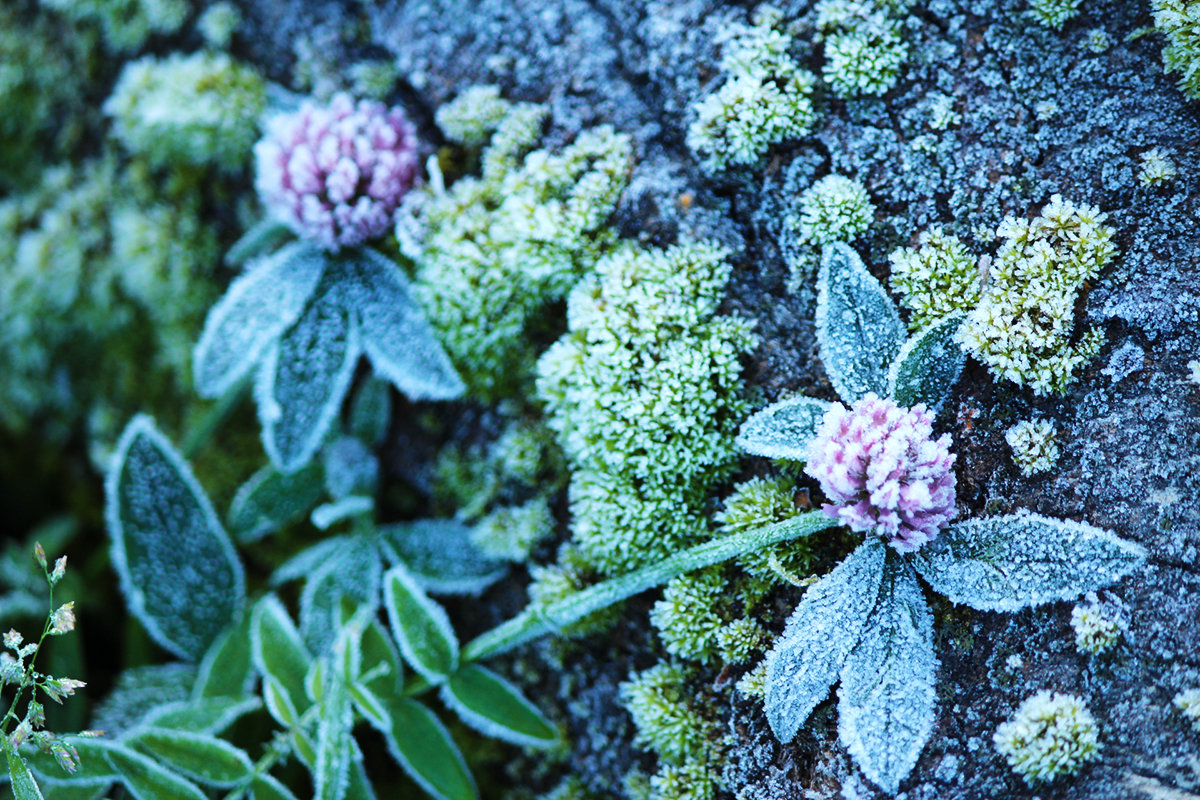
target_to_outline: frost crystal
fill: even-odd
[[[373,101],[355,101],[347,94],[338,94],[326,108],[307,101],[294,113],[280,115],[269,121],[267,136],[254,147],[258,166],[256,187],[270,214],[304,237],[332,251],[362,243],[386,233],[393,224],[396,208],[418,177],[417,139],[414,128],[398,108],[389,109]]]
[[[1005,433],[1005,438],[1011,449],[1014,463],[1020,468],[1023,475],[1027,477],[1050,470],[1058,460],[1059,448],[1055,438],[1056,430],[1053,422],[1046,420],[1030,420],[1020,422],[1009,428]]]
[[[1023,702],[1012,719],[998,726],[993,738],[997,750],[1006,758],[1009,764],[1030,786],[1051,781],[1061,776],[1075,773],[1086,762],[1098,757],[1098,727],[1095,719],[1080,699],[1071,695],[1042,691]]]
[[[838,403],[827,412],[819,434],[810,446],[806,473],[818,480],[830,501],[823,510],[858,532],[874,532],[885,538],[898,553],[913,552],[935,537],[955,514],[955,479],[952,469],[956,457],[949,453],[949,434],[932,440],[932,416],[922,404],[908,410],[870,393],[848,410]]]

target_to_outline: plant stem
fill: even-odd
[[[687,572],[706,567],[785,541],[800,538],[837,525],[837,521],[817,510],[769,526],[716,539],[681,551],[659,562],[587,588],[568,597],[540,608],[529,607],[512,619],[475,638],[462,649],[461,658],[464,662],[476,661],[505,652],[531,640],[560,629],[582,618]],[[424,688],[414,685],[405,689],[406,694],[417,693]]]
[[[197,424],[185,434],[181,448],[184,458],[190,461],[195,458],[198,453],[212,438],[215,433],[231,414],[249,389],[251,382],[248,377],[242,379],[228,390],[206,411]]]

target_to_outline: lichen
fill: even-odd
[[[998,727],[993,737],[996,748],[1009,764],[1030,786],[1053,781],[1057,778],[1075,773],[1086,763],[1099,757],[1099,730],[1095,719],[1081,700],[1073,695],[1043,691],[1025,700],[1017,710],[1013,718]]]

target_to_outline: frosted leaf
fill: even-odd
[[[387,704],[364,685],[353,681],[347,687],[356,709],[371,726],[382,732],[386,732],[389,722],[387,708]]]
[[[256,604],[252,613],[251,628],[251,648],[255,665],[261,675],[276,682],[294,707],[302,711],[309,706],[303,680],[313,660],[302,641],[299,633],[280,601],[273,595],[268,595]]]
[[[254,768],[245,752],[220,739],[203,733],[154,727],[140,728],[135,734],[125,740],[126,744],[193,780],[209,785],[229,787],[251,774]]]
[[[256,541],[301,517],[321,500],[323,488],[321,469],[313,463],[291,474],[281,473],[272,466],[263,467],[239,488],[233,499],[227,517],[230,528],[240,543]]]
[[[1104,588],[1130,574],[1144,562],[1146,551],[1139,545],[1117,537],[1111,532],[1078,522],[1048,518],[1022,510],[1015,515],[973,519],[954,524],[915,555],[912,564],[933,589],[955,602],[986,611],[1013,611],[1025,607],[1074,598],[1086,592]]]
[[[412,400],[442,400],[460,397],[466,388],[411,292],[408,279],[396,265],[369,248],[345,250],[338,258],[346,277],[341,286],[346,309],[354,314],[361,336],[363,348],[377,373],[386,378]]]
[[[346,432],[373,448],[382,443],[390,424],[392,408],[391,390],[387,382],[374,377],[368,377],[359,386],[351,402]]]
[[[139,800],[206,800],[205,796],[194,784],[142,754],[121,746],[112,746],[106,749],[106,757],[117,773],[131,795]]]
[[[195,385],[200,396],[213,398],[221,396],[246,374],[267,348],[299,317],[325,269],[325,253],[314,246],[296,243],[285,247],[272,255],[255,262],[233,282],[226,293],[211,309],[193,356]]]
[[[317,760],[313,770],[314,788],[314,800],[343,800],[349,783],[353,740],[351,735],[354,719],[350,698],[345,686],[339,678],[331,676],[326,682],[318,716],[317,733]]]
[[[820,356],[830,380],[840,397],[851,405],[869,392],[886,396],[888,366],[895,358],[906,338],[906,331],[896,307],[881,284],[869,272],[856,252],[843,242],[825,246],[818,276],[818,297],[815,319]]]
[[[458,715],[463,722],[485,735],[525,747],[549,747],[559,742],[558,731],[533,704],[528,701],[516,687],[490,670],[471,663],[461,668],[442,686],[440,694],[442,701]]]
[[[298,319],[267,352],[259,372],[255,393],[265,449],[273,464],[283,472],[294,472],[307,463],[320,445],[338,412],[350,384],[360,351],[358,336],[345,311],[337,299],[338,292],[327,275]]]
[[[162,705],[184,701],[188,696],[188,689],[197,674],[191,665],[175,662],[166,664],[137,667],[122,671],[117,677],[115,685],[105,698],[93,710],[92,725],[110,735],[118,735],[136,726],[151,712]]]
[[[385,737],[390,754],[404,770],[421,788],[438,800],[476,800],[479,795],[472,776],[459,749],[435,714],[420,704],[408,698],[401,698],[390,706],[390,728]]]
[[[384,601],[393,635],[406,662],[432,684],[441,683],[459,667],[459,645],[445,611],[425,595],[416,582],[401,565],[396,565],[384,577]]]
[[[340,546],[309,575],[300,597],[300,631],[311,652],[324,652],[332,641],[335,630],[335,615],[343,598],[350,598],[355,606],[367,605],[374,607],[378,602],[383,567],[377,550],[364,536],[345,537]]]
[[[373,497],[354,495],[339,499],[334,502],[323,504],[314,509],[310,516],[310,520],[315,527],[321,530],[326,530],[339,522],[373,512],[375,505]]]
[[[325,487],[330,497],[336,501],[353,494],[374,494],[378,481],[379,465],[376,457],[361,440],[350,436],[340,436],[327,444],[322,451]]]
[[[267,218],[257,223],[247,230],[230,248],[225,255],[225,263],[231,266],[240,266],[249,260],[270,253],[296,237],[288,226],[271,218]]]
[[[877,598],[884,566],[885,548],[881,541],[872,539],[863,543],[833,571],[807,590],[766,660],[766,687],[765,708],[771,728],[782,743],[790,742],[816,706],[827,696],[829,688],[837,679],[848,656],[857,643],[865,621]]]
[[[191,691],[193,701],[202,702],[207,698],[242,698],[248,693],[254,674],[249,635],[250,615],[244,612],[238,622],[229,628],[214,641],[200,662]]]
[[[336,556],[339,549],[347,545],[353,537],[348,535],[323,539],[298,553],[278,567],[271,575],[270,584],[275,587],[287,582],[306,577],[317,570],[323,563]]]
[[[244,603],[245,588],[242,566],[208,499],[182,458],[146,416],[137,416],[129,423],[119,442],[106,477],[106,516],[111,542],[111,558],[129,609],[156,642],[177,656],[197,661],[216,637],[232,622]]]
[[[427,591],[437,594],[460,594],[477,595],[508,573],[505,563],[488,557],[471,541],[471,528],[454,519],[431,519],[380,526],[379,531],[385,545],[397,561],[403,563],[412,577]]]
[[[889,369],[887,380],[889,396],[901,406],[910,407],[923,403],[935,416],[960,375],[965,364],[965,354],[954,339],[966,315],[960,312],[948,316],[919,332],[905,342]]]
[[[197,700],[164,704],[151,711],[142,721],[142,725],[163,729],[174,729],[217,736],[241,717],[262,707],[262,702],[257,698],[211,697]]]
[[[838,708],[839,738],[865,776],[889,794],[895,794],[902,780],[910,773],[931,733],[935,717],[935,674],[937,663],[934,651],[932,615],[910,566],[894,555],[888,556],[878,600],[863,629],[861,637],[842,669]]]
[[[14,750],[6,748],[7,752],[8,768],[11,787],[15,800],[43,800],[43,796],[28,767]]]
[[[825,414],[831,404],[825,401],[801,396],[777,402],[756,413],[743,424],[735,442],[743,451],[756,455],[774,459],[784,459],[802,462],[807,460],[808,445],[816,435]]]
[[[360,644],[361,650],[361,665],[363,673],[370,673],[383,665],[384,669],[368,680],[363,681],[362,685],[376,696],[389,702],[399,696],[402,690],[404,673],[402,661],[394,642],[377,621],[372,620],[363,632]]]
[[[251,794],[252,800],[297,800],[294,794],[284,785],[268,774],[257,774],[251,785]]]

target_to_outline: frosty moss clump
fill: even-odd
[[[791,284],[794,288],[806,279],[819,260],[822,247],[835,242],[850,242],[866,231],[874,219],[875,207],[862,183],[852,178],[836,174],[823,177],[799,195],[794,209],[785,220],[786,229],[794,238],[794,247],[789,258],[792,268]]]
[[[496,558],[518,562],[527,559],[532,548],[553,534],[555,520],[544,499],[538,498],[521,505],[500,507],[489,513],[472,528],[471,539],[482,552]]]
[[[900,23],[890,13],[904,4],[848,0],[825,0],[816,5],[816,25],[824,35],[825,63],[821,74],[835,95],[842,97],[881,96],[896,84],[902,67],[908,56],[908,48],[902,38]]]
[[[748,320],[716,314],[731,270],[723,250],[707,244],[686,244],[662,251],[626,247],[598,262],[595,272],[572,292],[568,301],[568,332],[543,355],[538,364],[538,393],[573,471],[569,492],[573,536],[586,557],[604,573],[617,573],[663,558],[681,547],[707,538],[707,524],[702,511],[711,484],[728,475],[736,458],[733,436],[748,407],[740,393],[740,357],[757,343]]]
[[[1052,781],[1066,775],[1074,774],[1086,763],[1099,757],[1098,724],[1081,699],[1071,695],[1042,691],[1023,702],[1012,719],[998,727],[993,738],[996,748],[1014,770],[1031,786]]]
[[[500,125],[509,112],[512,105],[500,96],[499,86],[491,85],[477,85],[465,89],[455,100],[440,107],[435,114],[436,123],[448,139],[466,146],[475,147],[485,145],[489,137]]]
[[[447,190],[436,180],[411,196],[396,231],[402,248],[417,264],[415,289],[452,360],[472,392],[486,400],[522,392],[532,375],[534,358],[529,338],[536,333],[537,315],[553,302],[562,299],[588,267],[611,250],[616,239],[607,222],[627,181],[632,162],[631,140],[605,126],[583,132],[572,143],[556,151],[535,148],[548,112],[543,107],[527,104],[509,106],[506,115],[496,124],[497,97],[490,90],[476,89],[439,115],[451,134],[471,141],[495,125],[496,129],[482,156],[482,176],[461,178]]]
[[[982,292],[982,285],[975,258],[957,236],[944,233],[939,227],[921,233],[918,248],[900,248],[888,255],[891,266],[890,285],[900,297],[902,305],[909,310],[909,329],[917,331],[956,311],[970,310],[978,301]]]
[[[1144,152],[1140,156],[1141,164],[1136,177],[1143,187],[1157,187],[1174,180],[1178,174],[1176,165],[1166,152],[1160,148],[1153,148]]]
[[[1192,688],[1178,692],[1173,699],[1173,704],[1196,731],[1200,732],[1200,688]]]
[[[189,0],[38,0],[42,5],[60,12],[73,21],[99,26],[107,49],[116,52],[128,52],[140,49],[151,36],[173,34],[181,28],[191,12]]]
[[[743,533],[794,517],[804,512],[796,503],[796,481],[786,477],[771,479],[755,477],[734,487],[734,492],[726,499],[724,507],[713,516],[724,536]],[[748,553],[739,558],[738,564],[753,578],[772,584],[781,583],[795,583],[808,576],[814,559],[814,554],[809,539],[799,539]]]
[[[1178,75],[1177,86],[1190,98],[1200,98],[1200,9],[1194,0],[1150,0],[1155,27],[1166,36],[1168,43],[1162,50],[1164,71],[1169,74],[1174,73]]]
[[[1019,422],[1005,431],[1005,438],[1012,451],[1013,460],[1025,477],[1051,470],[1059,457],[1059,449],[1056,439],[1056,430],[1053,422],[1046,420],[1031,420]]]
[[[988,367],[994,377],[1030,387],[1037,395],[1064,394],[1078,369],[1097,355],[1104,339],[1102,331],[1094,327],[1077,334],[1075,330],[1076,295],[1086,281],[1093,280],[1115,255],[1114,230],[1105,224],[1106,216],[1095,207],[1075,204],[1056,194],[1033,221],[1007,217],[996,231],[1004,239],[989,270],[989,279],[980,303],[970,314],[956,337],[965,350]]]
[[[646,746],[666,762],[679,764],[705,756],[711,751],[716,734],[716,726],[703,715],[696,702],[695,693],[687,686],[687,678],[682,668],[673,664],[661,663],[654,667],[631,676],[620,688],[621,700],[633,718],[637,733],[635,743]]]
[[[727,583],[720,568],[709,569],[679,576],[668,583],[661,600],[655,603],[650,615],[651,622],[659,632],[668,653],[681,658],[703,662],[709,661],[717,649],[716,635],[724,622],[716,612],[728,590]]]
[[[764,4],[755,11],[750,26],[735,26],[724,45],[720,65],[722,84],[718,90],[702,98],[691,107],[696,117],[687,133],[687,145],[701,157],[709,171],[719,171],[730,165],[750,165],[758,161],[773,144],[806,136],[811,130],[816,117],[811,98],[814,79],[788,52],[792,45],[792,38],[784,29],[782,11]]]
[[[1086,605],[1080,604],[1072,608],[1071,623],[1075,635],[1074,639],[1076,647],[1079,651],[1095,655],[1108,651],[1119,641],[1121,633],[1118,622],[1104,614],[1100,606],[1094,603]]]
[[[1082,0],[1030,0],[1028,13],[1034,20],[1043,25],[1054,30],[1060,30],[1067,21],[1078,15]]]
[[[189,55],[173,54],[161,59],[151,56],[127,64],[103,110],[114,120],[113,133],[130,152],[144,156],[155,166],[168,167],[178,163],[235,170],[245,164],[258,134],[258,119],[265,107],[266,90],[264,81],[254,70],[235,61],[225,53],[202,53]]]

